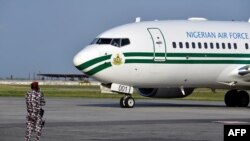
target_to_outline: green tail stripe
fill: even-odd
[[[85,72],[85,74],[90,76],[96,74],[96,73],[101,71],[107,68],[112,66],[111,63],[112,62],[106,62],[94,68],[87,72]]]
[[[111,58],[111,55],[106,55],[108,56],[104,56],[93,59],[82,64],[76,67],[77,69],[82,70],[83,70],[97,63],[107,60]]]
[[[144,63],[161,64],[250,64],[250,60],[173,60],[159,61],[155,61],[151,59],[126,59],[125,63]]]

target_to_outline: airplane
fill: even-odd
[[[210,21],[205,18],[194,17],[186,20],[146,21],[141,21],[140,18],[136,18],[136,22],[119,26],[106,31],[97,36],[93,41],[74,56],[73,61],[76,68],[88,76],[100,81],[102,85],[114,91],[126,95],[120,99],[120,106],[124,108],[134,108],[135,101],[132,95],[135,88],[141,96],[159,98],[176,98],[185,97],[191,94],[195,88],[209,88],[213,90],[219,89],[223,89],[227,90],[224,101],[227,107],[247,107],[249,103],[249,95],[246,91],[250,89],[250,18],[248,22],[240,21]]]

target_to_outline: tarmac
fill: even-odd
[[[136,107],[129,109],[119,108],[119,99],[101,99],[65,98],[47,98],[46,100],[45,113],[46,123],[42,133],[42,141],[77,141],[88,140],[93,141],[97,140],[118,141],[152,141],[222,141],[224,124],[250,124],[250,108],[233,108],[225,107],[224,102],[195,101],[179,100],[155,99],[150,99],[136,100]],[[24,98],[12,98],[0,97],[0,141],[23,141],[25,133],[25,119],[26,111]]]

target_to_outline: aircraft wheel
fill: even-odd
[[[121,108],[125,108],[126,107],[125,102],[125,98],[127,97],[122,97],[120,100],[120,106]]]
[[[135,101],[133,97],[127,97],[125,100],[125,107],[128,108],[133,108],[135,104]]]
[[[245,91],[239,91],[238,94],[238,99],[237,103],[238,101],[238,106],[241,107],[248,107],[249,103],[249,96],[247,92]]]
[[[237,104],[237,90],[231,90],[227,92],[224,99],[226,106],[231,107],[235,107]]]

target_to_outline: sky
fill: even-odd
[[[141,17],[141,21],[160,20],[184,20],[190,17],[204,17],[210,20],[231,21],[229,20],[246,21],[250,18],[250,0],[0,0],[0,78],[6,78],[12,75],[15,78],[27,78],[29,74],[40,73],[81,73],[74,67],[72,62],[74,55],[91,42],[99,34],[113,27],[134,22],[136,17]]]

